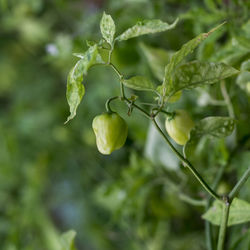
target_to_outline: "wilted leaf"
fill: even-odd
[[[67,85],[67,90],[66,95],[68,103],[70,107],[70,115],[65,123],[74,118],[75,117],[77,108],[81,101],[83,96],[85,93],[85,89],[82,83],[83,79],[83,76],[87,74],[88,69],[95,64],[100,63],[102,63],[102,59],[98,53],[97,45],[95,45],[91,47],[82,55],[81,54],[82,57],[71,70],[68,76]]]
[[[228,222],[228,226],[243,223],[250,221],[250,204],[246,201],[235,198],[232,203],[230,207],[229,217]],[[213,205],[209,209],[205,214],[203,214],[202,218],[209,221],[210,222],[215,225],[220,225],[221,221],[222,213],[222,208],[223,204],[222,203],[218,201],[214,201]]]
[[[116,40],[121,41],[126,40],[139,36],[147,34],[151,34],[165,31],[171,29],[175,27],[178,21],[178,19],[174,20],[176,21],[170,25],[167,23],[157,19],[152,19],[154,20],[144,20],[137,23],[137,24],[130,28],[126,30],[126,31],[116,38]]]

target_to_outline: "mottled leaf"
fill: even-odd
[[[176,68],[183,60],[188,54],[192,53],[195,48],[213,32],[223,25],[225,23],[222,23],[222,24],[209,31],[208,33],[203,33],[199,35],[182,46],[180,50],[174,53],[174,54],[171,58],[169,63],[165,68],[165,74],[163,82],[163,86],[165,89],[168,85],[170,89],[171,87],[174,83],[173,78],[173,74]],[[165,91],[163,88],[163,94],[165,97]]]
[[[123,80],[123,83],[126,87],[137,90],[144,90],[155,91],[155,87],[153,83],[147,78],[143,76],[136,76],[125,80]]]
[[[212,117],[207,117],[199,121],[191,131],[190,134],[188,142],[185,145],[183,149],[184,155],[187,155],[190,146],[197,143],[197,139],[198,140],[203,136],[208,136],[214,138],[222,138],[228,136],[233,132],[235,125],[235,121],[233,118],[227,117],[214,117],[210,116]]]
[[[250,204],[246,201],[235,198],[232,203],[230,209],[228,222],[228,226],[248,222],[250,221]],[[214,201],[214,203],[213,204],[205,214],[203,214],[202,218],[209,221],[210,222],[215,225],[220,225],[221,221],[222,213],[222,208],[223,204],[222,203],[218,201]]]
[[[60,238],[60,240],[61,250],[75,250],[76,248],[74,246],[74,241],[76,234],[76,232],[72,230],[69,230],[69,231],[62,234]]]
[[[81,54],[82,57],[71,70],[68,76],[67,83],[67,90],[66,95],[67,99],[70,109],[70,115],[65,123],[74,118],[75,117],[77,108],[80,103],[82,98],[85,93],[85,89],[83,83],[82,85],[83,77],[83,76],[87,74],[88,69],[92,66],[97,63],[102,63],[102,59],[98,53],[97,45],[95,45],[91,47],[82,55]]]
[[[215,83],[221,80],[236,74],[240,72],[234,68],[223,63],[218,63],[204,62],[194,61],[182,65],[177,68],[174,73],[172,78],[174,83],[166,86],[166,96],[170,96],[183,89],[189,89],[201,86],[202,85]]]
[[[106,14],[104,11],[100,24],[100,27],[103,38],[111,45],[113,44],[114,37],[115,33],[115,24],[111,16]]]
[[[116,39],[116,40],[121,41],[147,34],[151,34],[159,32],[162,32],[171,29],[175,27],[178,21],[178,19],[174,20],[176,21],[170,25],[167,23],[157,19],[152,19],[154,20],[145,20],[138,22],[137,23],[137,24],[132,27],[128,29],[119,36]]]

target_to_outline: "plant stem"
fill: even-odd
[[[206,220],[205,223],[205,232],[206,242],[207,250],[213,250],[213,246],[212,235],[211,225],[209,221]]]
[[[186,201],[185,202],[195,206],[204,206],[202,207],[206,206],[206,201],[204,200],[200,200],[192,198],[184,194],[180,194],[179,197],[182,201]]]
[[[228,109],[229,116],[233,118],[235,118],[235,116],[232,103],[229,96],[225,85],[225,81],[223,79],[220,83],[221,92],[222,94]]]
[[[177,151],[177,150],[172,144],[167,137],[163,132],[159,126],[154,118],[151,118],[156,128],[163,137],[172,150],[180,160],[184,162],[185,164],[189,169],[195,177],[201,184],[208,193],[214,198],[220,201],[221,201],[220,198],[210,187],[204,180],[197,171],[187,159],[181,154]]]
[[[212,226],[210,222],[206,220],[205,223],[205,233],[207,249],[209,250],[213,250],[213,243],[212,230]],[[227,165],[228,164],[223,164],[220,168],[218,172],[215,177],[215,179],[212,185],[212,189],[215,190],[216,190],[221,179],[223,175],[225,169]],[[207,211],[208,210],[210,206],[212,201],[211,196],[207,201],[206,208],[205,210]]]
[[[105,105],[107,112],[113,113],[111,112],[113,112],[111,108],[110,107],[110,102],[114,100],[120,98],[117,96],[110,98],[106,101]]]
[[[222,216],[220,228],[219,232],[219,236],[218,241],[217,250],[224,250],[224,246],[226,234],[227,227],[229,214],[230,208],[230,204],[228,196],[227,198],[226,196],[223,205]]]
[[[197,171],[187,159],[180,153],[178,151],[172,144],[167,137],[163,132],[157,123],[155,119],[155,116],[162,110],[163,106],[163,103],[160,107],[157,113],[153,115],[150,114],[142,108],[137,105],[133,102],[129,101],[126,97],[124,93],[124,87],[122,82],[123,76],[117,68],[110,62],[107,64],[109,64],[119,77],[120,79],[121,89],[122,95],[122,99],[128,104],[142,112],[145,116],[152,120],[155,126],[158,131],[163,137],[172,150],[181,161],[185,163],[185,164],[189,169],[195,177],[201,184],[208,193],[214,198],[220,201],[221,201],[219,196],[214,192]]]
[[[119,77],[121,80],[123,77],[123,76],[120,72],[115,66],[115,65],[110,62],[109,62],[108,66],[109,64]]]
[[[146,111],[144,109],[137,105],[133,102],[132,102],[125,97],[124,98],[125,102],[129,105],[130,105],[135,108],[142,112],[147,118],[151,119],[151,115]]]
[[[250,167],[249,167],[237,183],[229,194],[229,199],[231,202],[238,193],[242,187],[246,182],[250,176]]]

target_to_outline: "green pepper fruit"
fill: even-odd
[[[189,135],[191,130],[194,126],[194,124],[191,118],[188,113],[184,110],[176,110],[174,117],[172,119],[168,117],[166,119],[165,123],[165,127],[169,135],[177,144],[181,145],[185,145],[189,138]]]
[[[96,141],[97,147],[100,153],[107,155],[111,154],[114,150],[121,148],[124,144],[126,140],[128,132],[128,128],[126,123],[123,118],[121,118],[118,114],[113,112],[111,113],[108,112],[95,117],[92,124],[92,127],[94,131],[96,137]]]

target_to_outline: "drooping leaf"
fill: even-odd
[[[74,245],[74,241],[76,234],[76,232],[72,230],[70,230],[66,232],[61,235],[60,240],[61,250],[74,250],[76,249]]]
[[[235,121],[233,118],[227,117],[214,117],[210,116],[212,117],[207,117],[199,121],[191,131],[190,134],[188,142],[184,145],[183,151],[185,155],[188,153],[189,147],[197,143],[197,139],[198,140],[203,136],[208,136],[214,138],[222,138],[228,136],[233,132],[235,125]]]
[[[178,19],[177,19],[171,24],[170,25],[167,23],[157,19],[152,19],[154,20],[145,20],[137,22],[137,24],[132,27],[128,29],[116,38],[116,40],[121,41],[147,34],[151,34],[165,31],[171,29],[175,27],[178,21]]]
[[[111,46],[112,44],[114,39],[115,31],[115,24],[111,16],[106,14],[104,11],[100,24],[100,29],[103,37]]]
[[[212,84],[217,82],[221,80],[236,74],[240,72],[234,68],[223,63],[215,63],[207,62],[191,61],[193,62],[186,63],[178,67],[175,71],[172,78],[174,83],[166,86],[166,96],[170,96],[183,89],[189,89],[201,86],[201,85]]]
[[[228,222],[228,226],[248,222],[250,221],[250,204],[247,202],[243,200],[236,198],[235,198],[232,203],[230,209]],[[222,213],[222,208],[223,204],[219,201],[215,201],[206,213],[202,215],[202,218],[209,221],[210,222],[215,225],[220,225],[221,221]]]
[[[168,51],[160,48],[155,48],[141,43],[140,46],[142,51],[146,58],[152,72],[156,78],[160,81],[162,81],[164,77],[164,71],[165,67],[169,61],[171,56],[173,55],[173,52],[172,51]]]
[[[199,35],[193,39],[183,45],[179,51],[175,52],[173,56],[171,57],[170,61],[166,67],[165,68],[165,74],[163,82],[163,88],[165,88],[170,85],[169,89],[174,84],[173,79],[173,74],[176,68],[183,60],[188,54],[192,53],[195,48],[212,33],[224,24],[223,22],[222,24],[218,26],[206,33],[203,33]],[[163,94],[165,97],[165,90],[163,89]]]
[[[85,88],[83,84],[82,85],[83,77],[83,76],[87,74],[88,69],[95,64],[99,63],[103,63],[102,59],[98,53],[97,45],[95,45],[91,47],[82,55],[81,54],[82,57],[71,70],[68,76],[67,83],[67,90],[66,95],[67,99],[70,109],[70,114],[67,119],[66,124],[69,120],[73,119],[76,114],[76,112],[77,108],[81,101],[83,96],[85,93]]]
[[[143,76],[135,76],[128,79],[124,80],[123,79],[123,84],[127,87],[136,90],[142,90],[151,91],[155,91],[155,87],[153,83],[147,78]]]

